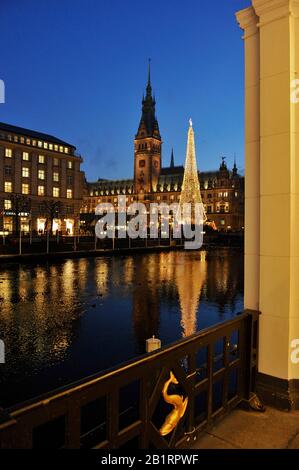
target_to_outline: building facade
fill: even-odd
[[[149,69],[146,94],[142,101],[142,115],[134,142],[134,178],[127,180],[110,180],[100,179],[95,182],[91,182],[86,185],[81,214],[81,227],[83,231],[91,233],[95,224],[95,209],[99,203],[111,203],[117,208],[119,195],[125,196],[127,205],[135,201],[142,202],[146,205],[150,203],[179,203],[184,174],[184,166],[175,166],[173,151],[169,167],[162,167],[162,143],[155,107],[156,103],[153,97]],[[236,163],[230,172],[223,157],[219,170],[215,171],[198,173],[202,199],[207,216],[207,221],[212,223],[219,231],[240,231],[244,229],[244,177],[239,175]]]
[[[82,158],[75,153],[76,148],[70,144],[50,135],[6,124],[0,122],[0,231],[6,234],[20,231],[27,233],[42,234],[46,231],[58,232],[65,234],[73,235],[78,227],[84,181],[84,175],[81,169]]]

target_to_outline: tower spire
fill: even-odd
[[[170,168],[174,168],[174,156],[173,147],[172,150],[171,155]]]
[[[237,165],[236,162],[236,153],[234,153],[234,162],[233,171],[233,175],[237,175],[238,171]]]
[[[150,66],[151,62],[151,59],[149,59],[148,66],[148,76],[146,88],[146,94],[142,101],[142,114],[138,130],[135,138],[154,137],[161,140],[159,129],[158,121],[156,115],[155,105],[156,105],[155,99],[152,95],[151,76],[151,70]]]
[[[148,85],[150,85],[151,81],[150,70],[151,58],[149,58],[148,61]]]
[[[147,90],[147,97],[151,97],[152,95],[151,78],[151,66],[150,68],[151,63],[151,59],[149,57],[148,62],[148,78],[146,92]]]
[[[196,204],[201,204],[203,213],[203,223],[207,220],[203,207],[197,168],[196,157],[195,144],[193,124],[191,118],[189,122],[188,138],[186,155],[185,166],[182,188],[180,200],[180,205],[181,215],[183,212],[184,204],[191,204],[191,221],[192,223],[196,222]]]

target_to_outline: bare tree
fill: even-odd
[[[47,231],[49,228],[50,235],[52,235],[53,231],[53,222],[55,218],[58,218],[62,210],[62,205],[60,201],[51,200],[47,200],[43,202],[45,213],[47,217]]]
[[[14,219],[14,232],[15,236],[18,236],[20,231],[20,217],[22,217],[22,214],[26,214],[30,213],[31,209],[31,200],[27,196],[20,194],[13,194],[8,198],[11,202],[11,209],[12,215]]]

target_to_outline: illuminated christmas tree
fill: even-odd
[[[195,147],[194,133],[192,121],[190,118],[189,124],[187,148],[185,164],[185,168],[180,201],[180,210],[183,215],[183,208],[184,204],[191,204],[191,223],[196,223],[200,225],[201,221],[196,220],[195,213],[195,204],[201,204],[203,218],[202,223],[203,223],[207,220],[202,201],[198,176]],[[187,221],[186,218],[181,216],[181,221],[187,223],[185,222],[190,222],[189,217]]]

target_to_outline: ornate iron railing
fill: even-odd
[[[155,352],[124,364],[120,367],[88,378],[24,404],[0,412],[0,448],[100,448],[104,449],[127,448],[165,449],[169,448],[184,447],[204,429],[212,425],[215,421],[241,403],[249,404],[254,394],[257,358],[258,312],[245,311],[233,319],[202,331]],[[183,399],[189,398],[187,408],[173,431],[162,437],[160,430],[167,415],[173,411],[175,406],[165,402],[161,392],[172,371],[178,383],[175,387],[175,393]]]

